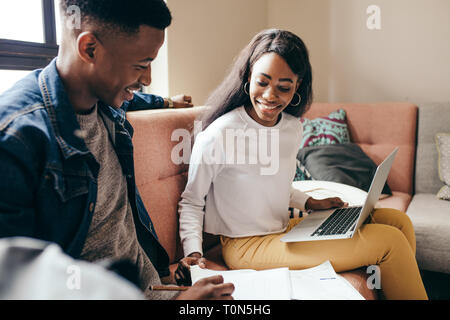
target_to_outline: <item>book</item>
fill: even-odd
[[[234,284],[235,288],[233,295],[234,300],[364,300],[360,293],[345,279],[335,272],[330,262],[327,261],[317,266],[312,268],[301,270],[290,270],[287,268],[280,268],[256,271],[256,270],[247,269],[220,271],[207,269],[203,269],[198,266],[191,266],[190,271],[193,284],[203,278],[216,275],[222,275],[225,282],[230,282]]]

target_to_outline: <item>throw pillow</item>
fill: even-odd
[[[344,144],[336,144],[306,147],[301,149],[297,155],[297,159],[304,165],[311,175],[314,180],[321,180],[342,183],[359,188],[365,191],[368,191],[377,167],[375,163],[369,158],[357,144],[351,143]],[[393,195],[387,183],[386,182],[382,192],[384,194]]]
[[[303,126],[303,137],[300,148],[311,146],[330,144],[334,144],[349,143],[350,141],[349,134],[346,122],[346,113],[344,109],[340,109],[330,113],[327,117],[319,117],[312,120],[304,118],[300,120]],[[313,179],[305,167],[301,162],[297,161],[296,174],[293,181],[311,180]]]
[[[294,179],[294,181],[299,181],[312,180],[310,173],[307,170],[299,160],[297,158],[296,173]]]
[[[346,122],[346,113],[344,109],[340,109],[331,113],[325,117],[320,117],[312,120],[304,118],[300,120],[303,126],[303,139],[301,144],[301,148],[309,146],[314,146],[328,144],[335,144],[348,143],[350,142],[350,138]]]
[[[435,139],[436,137],[436,144],[438,152],[438,167],[440,180],[446,184],[441,188],[436,196],[440,199],[446,200],[450,200],[450,133],[437,133]]]

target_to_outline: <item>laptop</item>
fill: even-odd
[[[316,211],[308,215],[285,235],[280,240],[284,242],[296,242],[305,241],[326,240],[343,239],[352,238],[355,233],[366,220],[373,211],[374,207],[380,196],[386,181],[394,159],[398,151],[398,146],[377,168],[365,201],[364,206],[354,206],[343,208]]]

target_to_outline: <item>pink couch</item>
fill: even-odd
[[[172,150],[180,141],[170,141],[174,130],[184,128],[191,129],[195,118],[203,111],[205,107],[196,107],[191,109],[170,109],[130,112],[126,115],[136,131],[133,138],[135,158],[136,181],[143,200],[155,226],[156,231],[170,258],[172,272],[176,267],[176,263],[183,255],[178,233],[178,201],[187,181],[187,165],[175,165],[170,158]],[[395,195],[380,202],[381,206],[398,208],[404,210],[411,199],[412,187],[412,177],[415,149],[415,130],[417,110],[415,106],[408,104],[321,104],[315,103],[305,117],[312,118],[327,114],[342,107],[347,111],[349,129],[352,141],[360,144],[364,151],[378,164],[398,144],[400,149],[389,177],[388,182]],[[221,256],[221,249],[217,237],[205,234],[205,256],[209,261],[207,268],[222,270],[228,269]],[[366,281],[368,276],[363,268],[357,270],[341,273],[367,299],[377,299],[377,291],[367,289]]]

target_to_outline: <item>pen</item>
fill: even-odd
[[[150,285],[150,290],[157,291],[185,291],[189,289],[191,287],[187,286],[180,286],[162,285],[152,285],[151,287]]]

